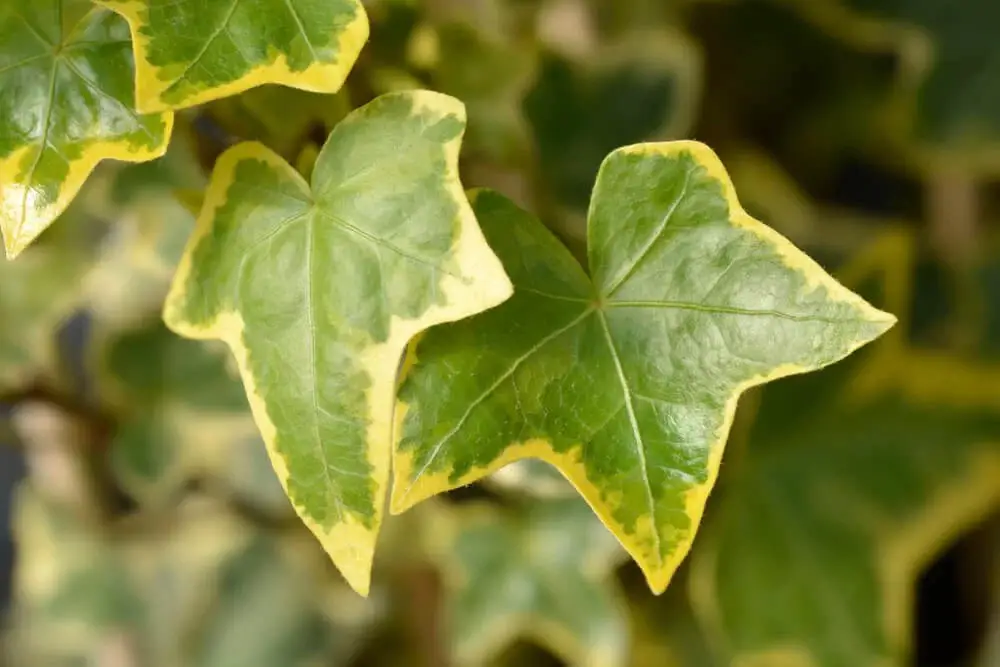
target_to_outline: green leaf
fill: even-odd
[[[1000,50],[993,27],[1000,24],[1000,6],[991,0],[973,0],[963,3],[960,9],[932,0],[797,0],[803,12],[833,34],[860,49],[879,52],[894,51],[900,62],[898,87],[910,117],[905,127],[904,140],[916,145],[918,156],[929,160],[928,166],[943,155],[960,158],[995,171],[1000,167],[1000,96],[992,82],[1000,75]]]
[[[5,654],[14,664],[41,665],[100,664],[109,646],[122,634],[134,628],[140,607],[132,582],[121,575],[123,563],[120,556],[97,529],[46,497],[28,482],[18,488],[14,506],[14,535],[17,541],[18,555],[14,578],[12,625],[5,638]]]
[[[27,3],[5,2],[0,9],[0,141],[0,225],[8,258],[14,258],[63,212],[97,164],[106,158],[142,163],[160,156],[166,150],[173,122],[172,113],[140,115],[133,110],[133,64],[126,22],[109,11],[94,8],[88,0],[40,0]]]
[[[910,339],[921,327],[909,313],[915,300],[916,238],[911,228],[888,228],[837,272],[846,283],[862,287],[900,315],[901,325],[849,362],[811,376],[767,386],[753,424],[745,467],[734,475],[692,558],[691,594],[701,621],[723,656],[746,664],[830,666],[903,665],[911,655],[916,579],[949,542],[1000,505],[1000,414],[994,388],[1000,384],[1000,370],[982,360],[919,346]]]
[[[162,508],[177,500],[191,481],[198,480],[211,486],[217,485],[239,500],[273,516],[283,516],[292,510],[267,459],[266,449],[253,424],[243,388],[222,354],[205,342],[184,339],[171,332],[158,319],[141,327],[98,340],[97,374],[104,397],[119,405],[123,420],[110,445],[111,468],[119,484],[145,507]]]
[[[345,665],[358,652],[360,641],[373,617],[372,610],[355,604],[353,618],[338,627],[324,613],[315,594],[316,582],[309,570],[283,552],[275,540],[259,537],[224,566],[219,574],[217,594],[210,613],[199,629],[189,664],[198,667],[271,667],[278,665],[296,667]],[[363,602],[355,596],[354,603]]]
[[[442,515],[433,516],[429,536],[444,574],[447,593],[447,623],[454,663],[459,667],[482,665],[517,639],[530,639],[550,650],[571,667],[624,667],[628,652],[628,622],[622,596],[613,582],[613,571],[623,555],[612,537],[579,498],[566,501],[537,501],[506,513],[488,505],[441,508]]]
[[[242,144],[226,152],[217,163],[203,210],[165,306],[165,320],[172,329],[188,337],[224,340],[234,351],[256,420],[269,447],[272,461],[297,511],[356,590],[366,592],[388,475],[395,378],[402,354],[411,336],[437,323],[459,319],[498,304],[511,294],[511,284],[484,240],[460,184],[457,167],[459,146],[465,123],[462,103],[446,96],[420,91],[385,95],[349,115],[332,133],[317,159],[310,184],[281,159],[259,144]]]
[[[262,84],[274,83],[315,92],[333,93],[340,89],[369,35],[368,18],[359,0],[330,0],[320,3],[297,0],[265,0],[251,3],[244,0],[207,0],[203,2],[161,2],[157,0],[99,0],[128,19],[135,45],[137,108],[144,112],[184,108],[238,93]]]
[[[277,85],[263,85],[243,92],[239,95],[223,98],[207,104],[204,109],[225,131],[241,140],[260,141],[290,160],[313,132],[321,131],[325,136],[352,109],[345,89],[334,95],[310,92]]]
[[[815,667],[867,667],[908,664],[912,646],[915,582],[920,573],[953,538],[1000,505],[1000,417],[912,404],[892,395],[853,410],[826,410],[804,427],[782,435],[748,460],[747,466],[729,486],[692,559],[692,597],[701,622],[721,653],[740,664]],[[956,381],[950,377],[938,377],[938,382]]]
[[[420,44],[421,40],[430,40],[434,54],[430,77],[435,89],[462,99],[468,108],[470,127],[464,153],[508,163],[520,164],[531,155],[530,129],[522,111],[522,102],[535,79],[539,56],[533,44],[488,34],[467,23],[455,21],[437,25],[429,24],[418,29],[411,38],[411,44]]]
[[[675,30],[662,30],[629,34],[601,48],[587,61],[580,63],[550,53],[542,59],[536,82],[526,96],[523,109],[534,133],[542,177],[561,204],[585,210],[595,177],[604,157],[615,148],[641,141],[683,138],[689,132],[700,83],[700,65],[689,39]]]
[[[432,330],[422,338],[399,398],[403,408],[394,463],[392,510],[396,514],[425,498],[474,481],[519,458],[536,457],[553,464],[573,483],[640,565],[654,591],[661,592],[688,551],[716,476],[739,394],[750,387],[831,364],[887,330],[895,321],[840,285],[780,235],[748,216],[740,207],[725,169],[711,150],[695,141],[630,146],[611,153],[601,168],[589,213],[589,277],[541,224],[497,194],[482,193],[474,204],[485,234],[515,283],[515,296],[504,305],[465,322]]]
[[[51,371],[57,359],[55,342],[57,329],[81,301],[81,292],[73,287],[78,286],[89,265],[85,258],[58,243],[34,246],[16,262],[0,262],[0,322],[4,323],[0,328],[0,391],[15,389],[31,381],[36,374]]]

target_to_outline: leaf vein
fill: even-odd
[[[692,170],[688,168],[685,172],[685,178],[681,190],[664,215],[656,230],[640,251],[636,258],[619,277],[613,280],[606,293],[608,299],[634,273],[659,239],[670,222],[680,204],[686,196]]]
[[[471,402],[468,407],[454,425],[434,446],[429,457],[410,481],[407,489],[402,498],[406,498],[416,483],[425,473],[443,449],[444,445],[462,428],[475,408],[481,404],[504,382],[512,376],[521,365],[548,343],[557,338],[574,327],[594,312],[595,308],[589,308],[562,327],[545,336],[514,361],[486,390]]]
[[[719,305],[711,305],[694,302],[672,301],[616,301],[606,304],[611,308],[653,308],[676,309],[703,312],[715,315],[728,315],[774,317],[800,322],[814,322],[834,324],[846,324],[859,323],[864,320],[848,318],[831,318],[808,315],[797,315],[776,310],[762,309],[750,309]]]
[[[611,354],[624,396],[625,406],[635,441],[638,458],[653,527],[653,532],[657,561],[662,563],[663,556],[656,511],[656,507],[649,478],[645,449],[633,403],[632,392],[628,382],[606,318],[602,311],[596,311]]]

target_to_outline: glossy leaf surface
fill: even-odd
[[[17,256],[66,208],[99,161],[110,158],[138,163],[153,159],[165,152],[173,124],[172,114],[137,114],[134,109],[133,64],[127,24],[120,17],[85,0],[40,0],[28,3],[4,2],[0,7],[0,226],[8,259]]]
[[[147,112],[187,107],[235,94],[261,84],[276,83],[311,91],[332,93],[339,90],[369,35],[368,19],[359,0],[329,0],[317,3],[306,0],[181,0],[169,3],[156,0],[101,0],[103,4],[122,14],[129,21],[135,45],[137,67],[136,84],[137,108]]]
[[[515,283],[515,296],[504,305],[472,319],[428,332],[416,347],[414,363],[402,388],[392,507],[398,513],[431,495],[475,481],[518,458],[533,457],[551,462],[573,483],[640,565],[654,591],[661,592],[688,551],[717,472],[738,396],[750,386],[831,364],[887,330],[894,321],[836,282],[789,242],[742,211],[721,162],[708,148],[693,141],[631,146],[612,153],[603,164],[589,210],[589,276],[541,224],[497,194],[481,193],[474,204],[485,233]]]
[[[404,347],[413,335],[432,325],[464,317],[501,303],[512,291],[501,264],[486,245],[457,177],[458,150],[464,128],[464,109],[456,99],[421,91],[386,95],[350,114],[331,134],[307,183],[291,166],[259,144],[240,144],[219,159],[198,224],[167,300],[165,319],[170,327],[188,337],[224,339],[236,355],[255,418],[268,445],[275,468],[300,516],[311,528],[355,589],[366,592],[388,475],[391,424],[396,373]]]

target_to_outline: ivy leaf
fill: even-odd
[[[487,664],[490,659],[517,639],[533,639],[573,667],[620,667],[625,665],[629,647],[627,617],[620,591],[611,583],[613,570],[623,555],[615,541],[580,499],[556,501],[535,501],[506,513],[488,505],[466,506],[459,509],[441,508],[442,514],[433,515],[429,537],[441,566],[447,590],[447,620],[454,663],[460,667]]]
[[[290,160],[303,145],[311,134],[320,131],[325,135],[352,109],[346,88],[335,94],[315,93],[278,85],[264,85],[247,90],[239,95],[222,98],[206,105],[203,110],[227,132],[243,140],[260,141]]]
[[[248,3],[244,0],[212,0],[208,2],[160,2],[156,0],[99,0],[128,19],[135,45],[137,108],[144,112],[184,108],[236,94],[262,84],[275,83],[314,92],[334,93],[340,89],[369,35],[368,18],[359,0],[330,0],[320,3],[297,0],[266,0]]]
[[[226,492],[273,516],[283,516],[291,508],[267,460],[265,447],[254,427],[243,388],[222,354],[203,341],[188,340],[175,335],[157,319],[142,327],[97,339],[98,354],[96,374],[104,397],[119,406],[123,421],[110,446],[111,468],[121,486],[143,505],[161,508],[176,500],[190,482],[197,479],[210,485],[221,485]]]
[[[904,126],[904,139],[914,144],[919,156],[932,168],[945,152],[953,159],[957,156],[996,171],[998,164],[995,155],[1000,136],[1000,100],[991,84],[1000,74],[1000,51],[992,27],[1000,23],[1000,7],[991,0],[974,0],[962,4],[960,11],[949,5],[926,0],[827,0],[812,2],[797,0],[801,10],[820,25],[848,43],[867,51],[894,50],[900,61],[898,86],[910,116]]]
[[[31,381],[35,374],[52,370],[57,359],[56,344],[57,329],[73,311],[81,299],[81,291],[72,287],[79,284],[90,265],[89,258],[59,243],[37,245],[15,262],[0,262],[0,322],[13,323],[0,326],[0,391],[15,389]]]
[[[267,442],[273,463],[297,511],[356,590],[366,593],[388,475],[391,423],[397,367],[410,337],[434,324],[462,318],[502,302],[512,291],[502,266],[485,243],[458,179],[457,160],[465,119],[461,102],[426,90],[385,95],[352,113],[335,128],[316,161],[310,185],[289,164],[259,144],[241,144],[226,152],[217,163],[203,209],[167,300],[164,319],[172,329],[188,337],[224,340],[235,352],[257,424]]]
[[[18,547],[17,565],[14,574],[12,626],[6,633],[5,653],[14,664],[101,664],[123,634],[133,630],[141,608],[132,582],[121,575],[123,563],[120,555],[95,527],[41,492],[29,482],[18,487],[14,505],[14,531]]]
[[[138,115],[133,109],[133,63],[126,24],[121,18],[84,0],[40,0],[27,3],[5,3],[0,9],[0,130],[0,225],[8,258],[14,258],[63,212],[98,163],[106,158],[142,163],[165,153],[172,127],[173,114]]]
[[[754,420],[746,466],[734,477],[691,561],[691,594],[699,619],[723,656],[748,664],[783,664],[819,667],[905,664],[912,649],[913,590],[918,576],[945,545],[1000,504],[1000,414],[991,393],[1000,382],[997,366],[914,344],[908,337],[921,328],[909,313],[914,294],[916,236],[911,229],[888,228],[837,272],[845,282],[879,295],[880,302],[900,314],[901,325],[833,373],[827,372],[768,386]],[[810,589],[794,589],[808,578]]]
[[[642,141],[683,138],[689,132],[700,83],[700,62],[688,37],[676,30],[665,28],[654,31],[626,34],[600,49],[591,59],[581,63],[550,53],[542,59],[535,84],[526,95],[523,107],[534,134],[542,176],[562,204],[585,210],[596,173],[606,155],[617,147]]]
[[[752,386],[831,364],[887,330],[895,321],[840,285],[780,235],[748,216],[740,207],[724,167],[711,150],[695,141],[630,146],[611,153],[600,170],[589,213],[589,277],[542,225],[498,194],[481,193],[474,204],[485,233],[515,283],[515,296],[503,306],[456,325],[433,330],[422,337],[400,396],[402,417],[395,457],[392,511],[398,514],[426,497],[475,481],[517,458],[536,457],[553,464],[573,483],[640,565],[653,591],[661,592],[688,551],[716,476],[738,396]]]
[[[507,164],[521,164],[531,153],[530,131],[521,107],[526,94],[536,75],[538,56],[533,44],[493,35],[468,22],[448,21],[440,24],[428,23],[419,27],[411,38],[411,51],[417,51],[422,43],[428,43],[432,58],[426,63],[435,89],[462,99],[467,105],[471,122],[465,152]]]
[[[1000,420],[994,415],[912,405],[892,395],[854,410],[828,410],[802,430],[786,435],[753,458],[729,488],[692,560],[692,599],[699,618],[718,649],[741,664],[828,667],[861,667],[906,664],[912,647],[913,589],[920,573],[946,544],[1000,504]]]

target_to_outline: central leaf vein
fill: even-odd
[[[763,309],[749,309],[720,305],[712,305],[693,302],[669,301],[612,301],[606,305],[610,308],[653,308],[676,309],[696,311],[717,315],[736,315],[774,317],[800,322],[812,322],[834,324],[848,324],[862,322],[858,319],[846,319],[830,318],[808,315],[796,315],[780,311]]]
[[[674,214],[687,193],[691,175],[691,169],[686,169],[685,177],[680,191],[663,216],[655,231],[641,249],[636,257],[619,276],[614,279],[605,294],[606,298],[610,298],[632,275],[647,256],[661,236],[672,219]]]
[[[163,89],[163,93],[167,93],[174,89],[186,78],[188,74],[201,60],[205,55],[213,42],[228,28],[228,25],[239,4],[240,0],[233,0],[232,4],[225,15],[223,20],[219,26],[211,33],[203,46],[191,61],[186,65],[184,69],[167,88]]]
[[[314,430],[315,443],[320,453],[323,465],[323,472],[328,491],[336,488],[330,470],[331,466],[326,449],[323,445],[320,426],[321,409],[319,405],[319,396],[316,347],[317,335],[314,318],[313,262],[315,239],[315,218],[310,218],[307,224],[306,241],[306,265],[305,269],[306,283],[306,312],[309,341],[308,346],[310,357],[307,367],[310,374],[310,393]],[[339,499],[333,494],[338,512],[338,520],[343,520],[344,511]]]
[[[284,0],[284,1],[304,40],[314,60],[319,60],[315,49],[306,32],[305,27],[293,4],[292,0]]]
[[[623,392],[626,410],[635,441],[637,454],[653,527],[653,534],[656,552],[658,561],[662,561],[662,548],[659,533],[659,525],[656,515],[656,506],[649,478],[645,447],[634,408],[632,392],[628,382],[606,318],[603,312],[597,311],[599,320],[609,348]]]
[[[427,266],[466,283],[468,279],[447,270],[429,259],[421,257],[412,251],[399,247],[385,239],[375,235],[339,217],[317,208],[318,213],[347,231],[357,235],[374,244],[385,248],[413,262]]]

